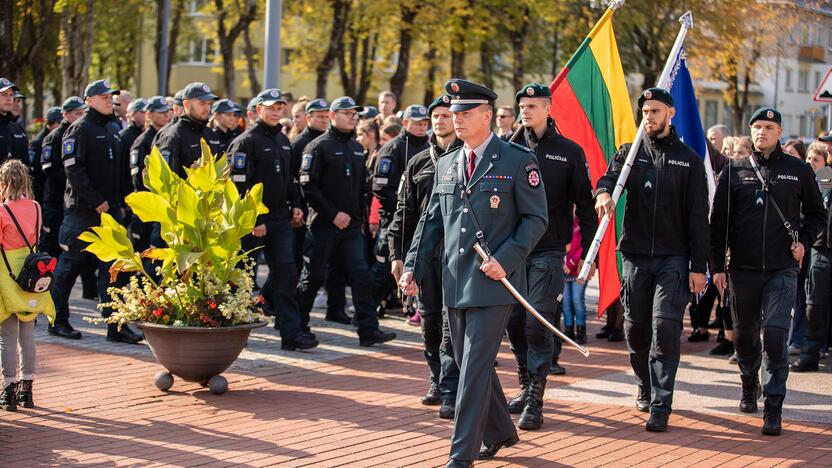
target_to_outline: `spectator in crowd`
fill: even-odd
[[[795,139],[789,141],[782,146],[784,153],[788,154],[804,161],[806,157],[806,147],[804,143],[800,140]]]
[[[581,238],[582,234],[576,216],[573,220],[572,239],[568,245],[564,265],[564,271],[563,314],[564,325],[566,329],[566,334],[580,344],[586,344],[586,321],[585,284],[577,280],[582,253]],[[575,332],[577,326],[577,335]]]
[[[496,117],[496,135],[505,140],[510,139],[514,131],[514,126],[516,119],[516,112],[512,106],[501,106],[497,108]]]
[[[827,167],[826,162],[826,146],[823,144],[818,142],[814,142],[807,148],[805,159],[810,165],[816,173],[824,167]]]
[[[379,146],[384,146],[388,142],[397,136],[401,131],[401,125],[397,123],[388,123],[381,127],[379,143]]]
[[[305,107],[308,100],[306,101],[299,100],[292,108],[292,127],[288,135],[290,139],[293,139],[303,131],[306,126],[305,111]]]
[[[753,143],[750,137],[746,136],[740,136],[734,138],[734,158],[738,159],[746,158],[752,155]]]
[[[721,124],[717,124],[709,128],[707,132],[707,139],[717,150],[721,150],[723,147],[725,139],[730,136],[730,131],[726,125]]]
[[[726,158],[730,159],[734,157],[734,149],[736,138],[732,136],[728,136],[723,139],[723,142],[721,148],[721,152]]]
[[[383,91],[379,94],[378,101],[378,111],[380,112],[379,117],[382,122],[388,117],[395,114],[398,106],[398,99],[395,94],[390,91]]]

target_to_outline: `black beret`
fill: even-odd
[[[770,121],[782,126],[782,118],[780,112],[772,108],[768,107],[763,107],[756,110],[752,115],[749,122],[749,126],[753,124],[756,121],[761,120],[766,121]]]
[[[654,87],[646,89],[642,92],[638,100],[638,105],[639,109],[643,106],[645,101],[654,100],[664,103],[669,107],[673,107],[674,105],[673,99],[670,93],[666,89]]]
[[[550,90],[547,86],[537,83],[532,83],[525,86],[516,93],[515,98],[515,102],[519,103],[520,99],[524,97],[541,98],[551,98],[551,94]]]

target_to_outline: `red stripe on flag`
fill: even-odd
[[[569,71],[565,67],[549,87],[552,93],[552,116],[560,133],[580,145],[584,151],[589,167],[590,177],[593,188],[606,171],[607,165],[606,158],[595,134],[591,123],[566,77]],[[619,298],[621,286],[617,268],[615,248],[615,222],[614,217],[611,221],[611,229],[606,230],[598,255],[598,271],[600,288],[598,311],[599,317],[614,302]]]

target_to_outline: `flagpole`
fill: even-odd
[[[660,88],[666,88],[682,47],[688,31],[693,25],[693,13],[689,11],[679,18],[681,27],[656,86]],[[645,134],[645,120],[642,119],[625,161],[612,195],[612,201],[616,205],[623,191],[637,153],[640,147]],[[586,281],[592,265],[596,258],[604,236],[612,217],[612,212],[603,216],[586,257],[581,271],[577,279],[582,283]]]

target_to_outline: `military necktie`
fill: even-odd
[[[470,181],[475,168],[476,156],[475,152],[472,150],[470,153],[468,162],[467,171],[467,177],[468,181]]]

